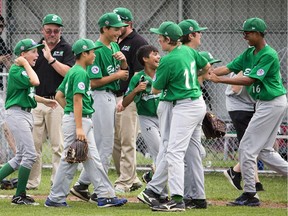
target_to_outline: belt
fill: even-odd
[[[52,96],[41,96],[47,99],[55,99],[55,95],[50,95]]]
[[[112,92],[116,97],[120,97],[124,95],[124,92],[120,91],[122,90],[113,91],[109,89],[106,89],[106,92]]]
[[[31,112],[31,108],[27,108],[21,107],[21,110],[25,111],[30,113]]]
[[[92,114],[82,114],[82,117],[85,118],[92,118]],[[73,114],[74,116],[74,113],[72,112],[68,113],[70,112],[67,113],[68,115]],[[65,114],[66,114],[66,113],[65,112]]]

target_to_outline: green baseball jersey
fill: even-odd
[[[37,104],[35,100],[35,90],[34,86],[30,83],[30,79],[24,67],[13,64],[10,69],[9,71],[7,88],[7,92],[5,105],[5,109],[7,109],[11,107],[12,106],[19,106],[25,108],[34,108],[38,105]]]
[[[124,97],[131,93],[138,85],[141,78],[143,75],[145,81],[148,81],[146,88],[147,89],[143,91],[138,93],[134,98],[134,102],[136,103],[137,111],[138,115],[151,116],[157,116],[157,113],[156,113],[159,101],[159,94],[155,95],[151,93],[152,87],[152,81],[151,77],[144,72],[144,70],[142,70],[131,78],[130,82]]]
[[[64,93],[66,101],[66,105],[64,109],[64,113],[69,114],[70,112],[74,112],[74,105],[73,98],[75,94],[82,94],[82,114],[85,115],[89,115],[93,113],[94,109],[92,108],[93,100],[91,94],[90,80],[87,72],[84,68],[79,65],[76,64],[69,70],[64,79],[60,85],[57,90],[58,90]]]
[[[113,54],[119,51],[120,51],[120,49],[117,43],[113,42],[110,43],[111,47],[111,49],[109,48],[101,42],[100,41],[96,41],[95,46],[96,44],[96,47],[100,46],[102,47],[95,50],[96,57],[93,64],[89,66],[87,68],[90,80],[91,79],[99,79],[103,77],[108,76],[116,72],[120,69],[120,64],[121,62],[115,59],[112,55]],[[109,90],[107,89],[114,91],[119,90],[120,86],[119,85],[119,80],[115,80],[115,81],[109,83],[103,86],[93,89],[94,90]]]
[[[255,55],[253,54],[256,47],[250,47],[240,55],[227,65],[228,69],[232,71],[237,73],[242,70],[244,75],[252,78],[256,80],[251,86],[246,87],[250,95],[256,100],[256,99],[267,101],[271,100],[276,97],[286,94],[286,90],[283,85],[280,70],[280,65],[277,52],[272,48],[268,45],[267,45]]]
[[[169,53],[165,56],[161,58],[159,65],[157,69],[153,85],[154,89],[163,90],[163,94],[160,99],[161,100],[170,101],[179,100],[187,98],[195,99],[200,97],[202,93],[198,80],[197,71],[206,66],[208,62],[205,58],[200,55],[197,51],[185,45],[182,45],[175,48]]]

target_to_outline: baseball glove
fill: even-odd
[[[0,182],[1,186],[1,189],[4,190],[10,190],[16,188],[17,188],[18,178],[14,178],[9,180],[4,179]]]
[[[202,127],[203,132],[207,139],[213,138],[217,138],[225,136],[226,132],[226,123],[218,118],[217,116],[210,111],[207,111],[207,112],[203,120]]]
[[[69,163],[80,163],[86,161],[88,157],[88,143],[85,141],[75,140],[70,146],[66,154],[65,161]]]

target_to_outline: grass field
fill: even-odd
[[[42,215],[48,216],[61,215],[61,216],[68,215],[74,216],[87,215],[126,216],[135,216],[140,215],[142,216],[160,214],[187,215],[196,215],[194,216],[211,215],[215,216],[222,215],[224,216],[229,215],[233,216],[244,215],[269,215],[278,216],[287,215],[287,178],[283,177],[262,175],[260,177],[265,189],[265,191],[259,193],[259,196],[262,203],[260,207],[229,207],[225,206],[226,203],[233,200],[241,194],[241,192],[235,190],[228,182],[222,174],[218,173],[205,174],[205,183],[207,199],[211,204],[208,209],[202,210],[186,210],[186,212],[180,213],[159,213],[153,212],[145,205],[137,201],[136,197],[140,190],[122,195],[121,196],[129,199],[129,203],[122,207],[103,208],[99,208],[94,204],[83,202],[76,199],[71,195],[68,196],[67,203],[73,207],[69,208],[45,208],[43,205],[50,188],[50,169],[44,169],[42,176],[42,184],[38,190],[28,191],[28,194],[32,195],[40,204],[40,206],[11,206],[11,197],[15,192],[15,190],[0,190],[1,199],[0,200],[0,216],[7,216]],[[109,175],[112,182],[116,179],[116,173],[112,170]],[[77,179],[79,173],[78,171],[73,181],[74,183]],[[17,173],[14,173],[11,177],[17,177]],[[143,174],[140,171],[139,176]]]

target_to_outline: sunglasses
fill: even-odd
[[[243,36],[247,36],[252,33],[254,32],[249,31],[251,32],[243,32]]]
[[[49,29],[47,29],[43,28],[46,34],[47,34],[51,35],[52,33],[57,34],[59,34],[61,30],[60,28],[58,29],[53,29],[55,30]]]

